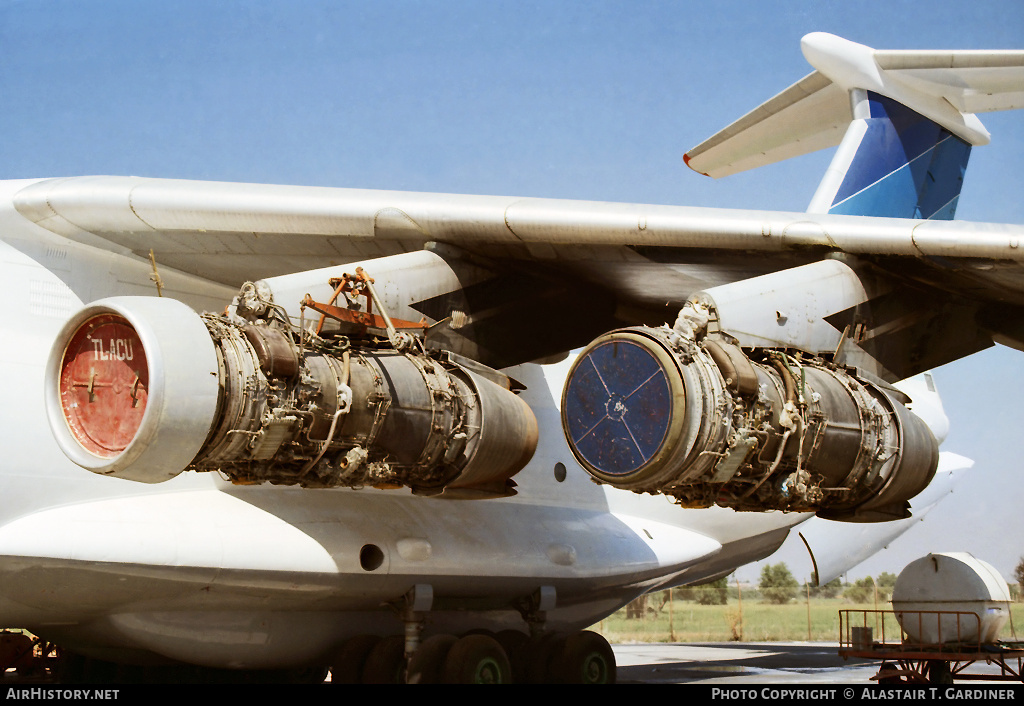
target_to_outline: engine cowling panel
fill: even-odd
[[[683,507],[722,506],[751,511],[777,510],[815,512],[821,516],[852,521],[879,521],[908,516],[907,501],[928,485],[938,464],[938,445],[927,426],[897,399],[898,393],[825,361],[769,349],[745,351],[723,338],[698,340],[674,329],[641,327],[609,332],[583,349],[567,377],[562,404],[563,426],[570,449],[587,472],[599,482],[634,491],[671,495]]]

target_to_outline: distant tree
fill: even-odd
[[[893,597],[893,590],[896,586],[896,574],[885,571],[874,578],[874,586],[879,592],[879,603],[883,603]]]
[[[842,591],[843,587],[841,579],[837,577],[824,585],[812,589],[812,595],[816,597],[829,598],[836,598]]]
[[[656,615],[661,612],[669,602],[671,595],[669,590],[665,590],[655,593],[645,594],[640,596],[629,603],[626,607],[626,619],[643,619],[649,614]]]
[[[759,586],[760,593],[769,603],[778,604],[784,604],[795,598],[798,592],[799,584],[789,570],[785,563],[781,562],[774,565],[766,565],[762,570]]]
[[[647,594],[643,594],[626,605],[626,615],[627,619],[641,619],[645,617],[646,609],[647,611],[648,598]]]
[[[695,601],[697,588],[694,586],[682,586],[674,588],[674,596],[675,600],[684,601]]]
[[[1017,565],[1015,569],[1015,577],[1019,587],[1022,593],[1024,593],[1024,557],[1022,557]]]
[[[860,604],[873,603],[876,585],[873,579],[869,576],[858,580],[844,591],[843,596],[852,603]]]
[[[726,605],[728,601],[728,577],[722,577],[716,580],[694,587],[694,596],[697,603],[703,605]]]
[[[890,601],[898,577],[894,574],[890,572],[883,572],[876,577],[876,583],[879,593],[879,601]]]

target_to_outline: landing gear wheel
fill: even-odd
[[[370,653],[382,639],[378,636],[372,635],[357,635],[346,641],[335,653],[331,661],[331,684],[361,684],[363,668]]]
[[[600,634],[590,631],[581,631],[569,635],[565,640],[559,652],[555,655],[554,674],[559,682],[571,684],[614,684],[616,679],[616,667],[615,656],[609,643]]]
[[[530,637],[525,633],[515,630],[504,630],[496,633],[495,638],[505,651],[510,661],[512,672],[512,683],[528,683],[527,672],[530,656],[526,647],[530,641]]]
[[[511,683],[511,669],[508,658],[503,648],[494,638],[480,634],[471,634],[457,640],[451,648],[445,660],[442,677],[444,683],[453,684],[496,684]]]
[[[515,630],[504,630],[497,633],[494,637],[502,646],[510,657],[513,652],[521,650],[526,645],[529,640],[529,636],[525,633]]]
[[[403,683],[403,673],[405,665],[405,642],[402,636],[392,636],[384,638],[371,650],[366,659],[362,672],[362,684],[396,684]]]
[[[454,635],[434,635],[423,641],[410,658],[408,669],[407,682],[411,684],[435,684],[442,683],[442,673],[446,658],[452,647],[458,641]]]
[[[527,682],[531,684],[543,684],[555,682],[555,676],[553,661],[560,651],[567,636],[563,633],[544,633],[538,636],[532,637],[524,649],[527,656]]]

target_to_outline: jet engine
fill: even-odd
[[[400,332],[390,339],[373,336],[320,336],[280,319],[245,320],[236,315],[198,315],[179,301],[147,297],[101,299],[73,316],[56,340],[48,365],[47,403],[50,425],[65,455],[92,472],[145,482],[161,482],[186,470],[215,471],[240,484],[266,482],[314,487],[410,487],[415,493],[465,497],[493,497],[515,494],[512,476],[527,464],[537,444],[537,424],[531,410],[515,393],[508,377],[463,358],[416,349],[416,339]]]
[[[881,381],[873,382],[821,358],[779,349],[742,349],[726,336],[704,337],[682,320],[673,328],[638,327],[614,331],[599,337],[581,352],[567,377],[562,400],[563,428],[572,453],[594,480],[619,488],[672,496],[681,506],[698,508],[718,505],[748,511],[774,510],[812,512],[824,517],[850,521],[884,521],[909,516],[907,501],[928,486],[938,464],[938,445],[927,425],[904,406],[900,393]]]

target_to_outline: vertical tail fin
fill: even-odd
[[[690,168],[716,178],[838,144],[839,149],[811,202],[809,212],[928,219],[953,219],[972,146],[987,145],[990,136],[974,113],[1024,107],[1024,51],[880,51],[821,32],[803,37],[803,54],[817,70],[688,152],[684,158]]]
[[[858,90],[853,92],[854,116],[828,171],[812,200],[808,212],[924,219],[953,220],[972,146],[936,123],[894,100],[873,92]]]

